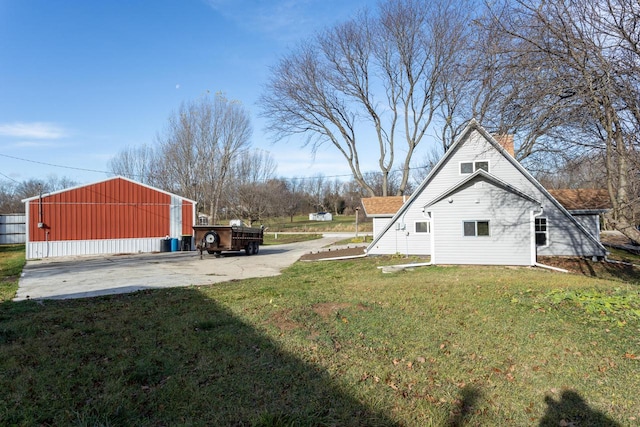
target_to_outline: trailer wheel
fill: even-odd
[[[254,250],[253,245],[252,243],[248,243],[245,247],[245,251],[247,256],[253,255],[254,254]]]
[[[219,239],[219,238],[218,234],[214,231],[210,231],[205,234],[203,239],[206,244],[210,245],[218,243]]]
[[[254,254],[258,254],[259,252],[259,244],[258,242],[254,242]]]

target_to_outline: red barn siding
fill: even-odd
[[[182,202],[182,235],[193,235],[193,220],[194,214],[193,210],[194,206],[191,202],[184,200]]]
[[[29,200],[29,241],[41,241],[111,239],[162,237],[170,233],[170,211],[171,195],[123,179],[118,178],[42,197],[42,219],[39,218],[40,199]],[[191,234],[192,204],[183,202],[183,234]],[[38,221],[44,222],[45,228],[38,228]],[[184,215],[186,209],[190,215]]]

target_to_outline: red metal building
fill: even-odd
[[[25,199],[26,217],[26,258],[30,259],[59,256],[116,253],[154,252],[161,250],[161,240],[168,236],[181,241],[184,236],[192,236],[196,210],[196,202],[123,177],[115,177],[106,180]]]

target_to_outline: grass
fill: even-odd
[[[322,234],[301,234],[279,233],[264,233],[264,245],[275,245],[293,243],[314,240],[322,238]]]
[[[25,263],[25,245],[0,245],[0,302],[11,300],[17,291],[19,278],[20,274]]]
[[[297,263],[277,277],[230,282],[206,287],[169,289],[82,300],[1,303],[0,312],[0,425],[231,425],[282,426],[363,425],[428,426],[497,425],[636,425],[640,419],[640,319],[634,315],[640,304],[638,273],[633,283],[523,268],[487,267],[431,267],[384,275],[375,267],[398,261],[382,257],[339,262]]]
[[[308,220],[308,216],[295,216],[292,223],[289,218],[275,218],[265,221],[264,225],[268,228],[269,232],[355,232],[355,215],[334,215],[332,221],[312,221]],[[372,222],[362,217],[365,215],[359,215],[358,231],[364,233],[372,233]]]

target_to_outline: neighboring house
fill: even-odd
[[[367,249],[369,255],[384,254],[430,255],[432,264],[467,264],[536,265],[538,255],[604,257],[607,253],[593,229],[571,215],[513,156],[513,138],[502,138],[500,143],[473,119],[459,137],[412,195],[374,237]]]
[[[29,198],[24,200],[26,211],[26,259],[75,255],[150,252],[161,251],[161,242],[168,236],[176,240],[184,238],[190,243],[196,216],[195,212],[196,202],[123,177],[115,177],[101,181]]]

